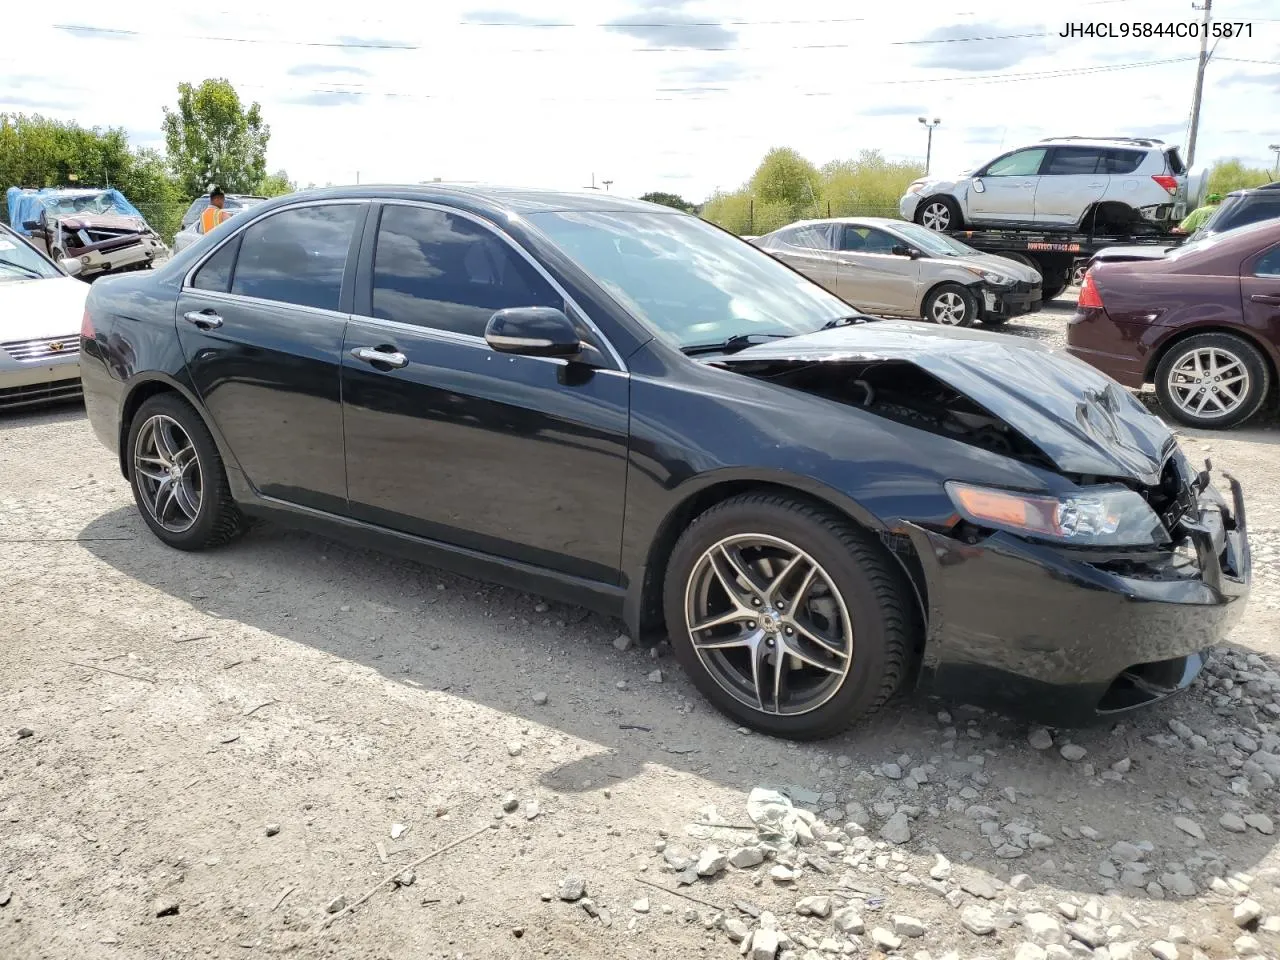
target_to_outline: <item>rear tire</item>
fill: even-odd
[[[174,393],[163,393],[147,399],[133,416],[127,440],[128,475],[139,511],[152,532],[167,545],[190,552],[229,543],[244,532],[248,523],[232,498],[223,465],[215,443],[202,418],[186,400]]]
[[[980,313],[978,302],[972,293],[963,286],[953,283],[946,283],[940,285],[927,296],[922,307],[922,319],[942,325],[958,327],[971,327],[978,321]]]
[[[1206,429],[1225,429],[1242,423],[1257,413],[1265,403],[1270,387],[1270,373],[1266,361],[1257,348],[1243,338],[1230,334],[1206,333],[1192,336],[1174,345],[1162,358],[1155,372],[1155,388],[1161,406],[1174,420],[1188,426]]]
[[[912,624],[909,589],[893,561],[868,534],[834,511],[779,495],[761,493],[740,495],[709,509],[690,524],[673,548],[664,583],[665,617],[675,655],[693,682],[711,703],[736,721],[771,735],[800,739],[831,737],[882,706],[901,686],[908,669]],[[723,621],[700,630],[696,641],[689,624],[692,615]],[[708,607],[718,596],[730,614]],[[776,657],[786,650],[780,669]],[[794,648],[810,660],[797,659]],[[835,656],[838,644],[847,654]]]
[[[963,217],[959,207],[955,200],[946,196],[935,196],[926,199],[919,204],[915,213],[915,222],[935,232],[945,232],[961,229],[963,225]]]
[[[1042,303],[1046,303],[1055,299],[1063,293],[1066,288],[1065,283],[1056,283],[1053,285],[1042,285]]]

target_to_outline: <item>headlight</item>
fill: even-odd
[[[907,193],[910,194],[916,193],[923,189],[925,182],[923,181],[917,181],[910,184],[907,189]]]
[[[1049,541],[1084,546],[1152,546],[1167,542],[1169,535],[1147,501],[1138,493],[1119,485],[1097,486],[1084,492],[1065,497],[1023,493],[977,486],[951,481],[946,484],[946,489],[960,514],[972,523]]]
[[[982,269],[973,268],[973,272],[989,283],[996,286],[1008,286],[1016,283],[1015,279],[994,271]]]

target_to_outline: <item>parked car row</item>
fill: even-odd
[[[204,234],[201,215],[210,205],[210,195],[206,193],[193,201],[183,215],[179,232],[174,237],[173,248],[175,254],[198,240]],[[249,208],[263,201],[265,197],[235,194],[225,194],[224,199],[224,210],[233,215]]]
[[[1075,723],[1165,700],[1194,682],[1205,655],[1242,615],[1251,575],[1241,487],[1231,479],[1226,497],[1187,458],[1166,426],[1113,380],[1067,354],[995,333],[882,319],[863,313],[758,248],[680,211],[610,196],[433,185],[329,189],[266,201],[227,221],[152,273],[109,278],[90,290],[82,332],[84,392],[92,428],[118,461],[144,521],[160,541],[186,551],[218,546],[243,533],[249,515],[269,516],[594,608],[623,619],[632,637],[662,630],[698,689],[736,722],[779,736],[828,737],[914,685],[1051,722]],[[822,243],[787,246],[832,261],[837,291],[845,255],[878,257],[904,268],[902,312],[929,301],[925,270],[946,270],[981,309],[1012,273],[961,250],[933,248],[901,226],[853,220],[812,226]],[[880,253],[882,232],[908,248]]]

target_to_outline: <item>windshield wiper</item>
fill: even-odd
[[[746,348],[753,345],[759,340],[780,338],[784,339],[793,336],[793,334],[772,333],[751,333],[735,335],[721,341],[710,343],[689,345],[681,348],[682,352],[688,355],[711,353],[732,353]]]
[[[35,279],[45,279],[44,275],[36,270],[6,260],[0,259],[0,266],[7,267],[19,272],[25,276]]]
[[[857,314],[848,316],[836,318],[826,322],[818,329],[827,330],[842,326],[866,323],[876,321],[883,318],[862,314]]]

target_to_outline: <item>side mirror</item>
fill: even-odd
[[[27,220],[22,222],[23,229],[29,231],[39,229],[40,225],[40,220]]]
[[[520,307],[499,310],[489,319],[485,332],[486,343],[497,352],[527,356],[567,358],[577,357],[584,349],[576,328],[561,310],[547,307]]]
[[[902,257],[914,257],[916,253],[913,249],[903,244],[895,244],[890,251],[892,255]]]
[[[76,276],[81,273],[83,266],[79,259],[71,257],[64,257],[59,260],[59,264],[66,272],[72,276]]]

